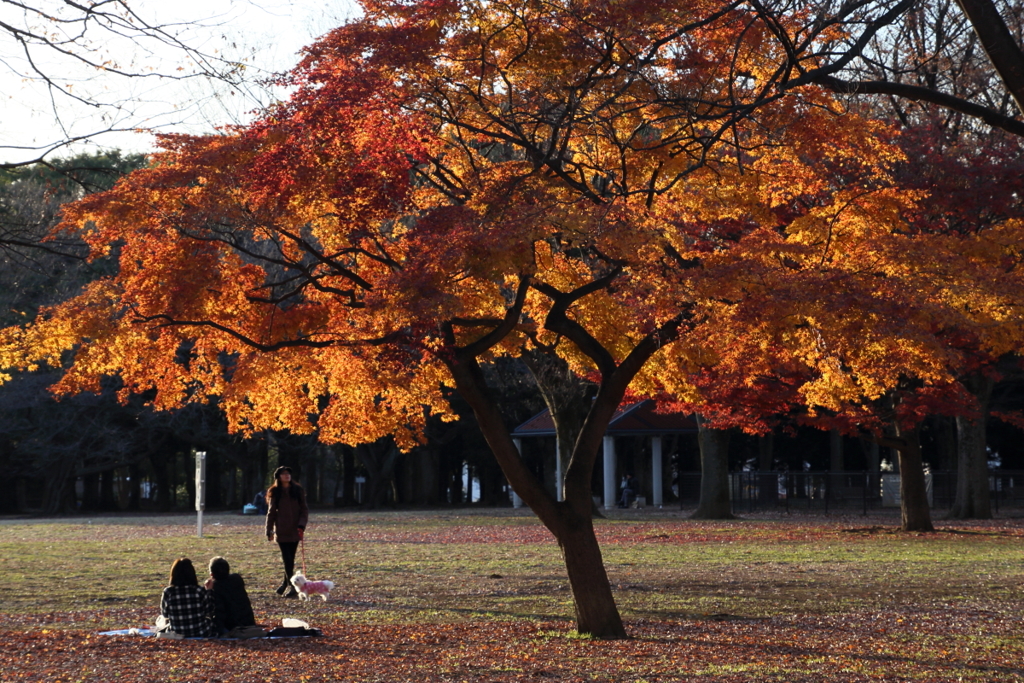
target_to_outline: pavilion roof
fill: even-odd
[[[646,435],[681,433],[697,433],[697,425],[693,415],[677,413],[656,413],[656,404],[652,399],[620,404],[611,420],[606,433],[613,436]],[[516,438],[552,436],[556,434],[554,424],[549,411],[545,409],[518,426],[511,434]]]

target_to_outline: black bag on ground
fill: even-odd
[[[240,626],[232,629],[223,637],[230,639],[246,639],[260,637],[265,637],[268,633],[263,629],[255,624],[250,626]]]
[[[278,626],[266,633],[266,637],[291,637],[314,636],[323,636],[321,629],[300,627],[290,627]]]

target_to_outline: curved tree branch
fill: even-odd
[[[968,17],[990,60],[1017,104],[1018,111],[1024,114],[1024,50],[1017,44],[1006,23],[991,0],[957,0],[958,4]]]
[[[136,314],[132,322],[139,323],[157,322],[157,327],[208,327],[224,333],[261,352],[270,352],[286,348],[298,347],[315,348],[325,348],[333,346],[377,346],[394,341],[399,335],[392,333],[379,338],[357,340],[323,339],[316,340],[309,337],[300,337],[283,340],[269,344],[260,343],[248,336],[223,324],[208,320],[186,320],[176,319],[167,314],[147,315]]]
[[[1024,121],[1006,116],[986,107],[924,87],[885,81],[846,81],[830,76],[824,76],[810,80],[836,92],[855,94],[886,94],[908,99],[929,102],[980,119],[989,125],[1019,136],[1024,136]]]
[[[590,294],[607,288],[622,271],[622,266],[617,266],[606,275],[568,293],[563,293],[556,288],[545,283],[534,283],[533,288],[552,299],[553,305],[545,320],[545,328],[563,336],[571,341],[596,364],[600,373],[604,376],[610,375],[614,372],[616,365],[611,353],[579,323],[568,317],[567,311],[572,304]]]

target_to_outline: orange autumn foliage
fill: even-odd
[[[1022,225],[1007,222],[1000,240],[965,240],[910,231],[907,218],[928,195],[896,184],[891,170],[904,158],[887,125],[851,114],[835,96],[814,87],[783,88],[791,58],[759,13],[710,1],[532,2],[462,4],[451,0],[365,1],[365,17],[337,29],[310,47],[291,79],[296,93],[253,125],[209,136],[166,136],[150,167],[67,208],[63,229],[82,231],[96,256],[116,254],[119,270],[25,327],[0,332],[0,366],[29,368],[74,353],[58,392],[95,390],[104,376],[119,375],[127,393],[155,390],[154,404],[165,409],[215,397],[236,430],[287,429],[353,445],[393,433],[402,448],[415,444],[427,411],[450,418],[441,387],[454,386],[468,398],[509,481],[566,548],[582,542],[587,552],[566,553],[582,631],[621,636],[606,578],[570,565],[601,565],[590,522],[590,477],[605,424],[628,389],[638,394],[670,393],[699,409],[711,399],[694,378],[711,369],[734,390],[768,379],[780,388],[740,421],[750,431],[763,431],[766,416],[792,402],[832,413],[866,404],[908,375],[939,387],[954,377],[958,354],[933,333],[952,319],[979,327],[994,354],[1020,340],[1019,316],[993,288],[992,264],[1003,262]],[[575,371],[597,379],[599,393],[566,475],[566,506],[560,506],[523,466],[489,400],[477,363],[533,345],[556,349]],[[605,604],[590,614],[580,591],[604,580]]]

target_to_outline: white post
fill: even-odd
[[[564,501],[564,475],[562,467],[561,452],[561,445],[560,440],[556,435],[556,469],[555,476],[556,498],[559,502]]]
[[[523,502],[517,493],[512,489],[512,500],[513,508],[519,509],[523,507]],[[522,450],[522,443],[520,438],[514,438],[513,441],[515,446],[517,450],[521,456]]]
[[[657,508],[662,508],[663,504],[662,438],[659,434],[658,436],[652,437],[652,505]]]
[[[617,482],[615,477],[616,473],[616,455],[615,450],[614,437],[606,435],[603,439],[604,493],[604,505],[605,509],[612,509],[616,504]]]
[[[195,484],[196,492],[195,504],[197,513],[197,538],[203,538],[203,512],[205,508],[206,478],[206,452],[200,451],[195,452],[196,462],[196,480]]]

